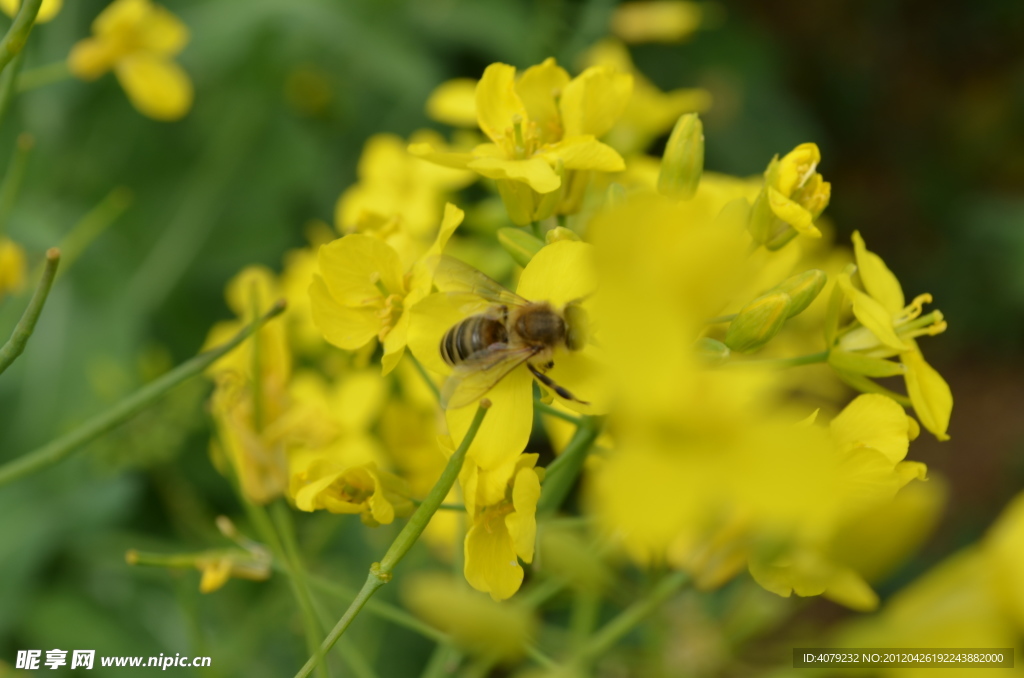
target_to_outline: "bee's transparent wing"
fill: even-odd
[[[446,409],[456,409],[478,401],[505,376],[537,353],[536,349],[530,346],[513,348],[505,344],[494,344],[479,352],[455,367],[451,375],[442,387],[441,396],[441,406]]]
[[[509,306],[522,306],[531,302],[510,291],[480,271],[457,259],[440,254],[431,262],[434,266],[434,283],[439,290],[446,293],[457,303],[473,303],[471,297],[476,297],[476,303],[481,298],[493,303]]]

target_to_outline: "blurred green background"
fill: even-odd
[[[455,76],[477,77],[494,60],[525,67],[552,55],[572,68],[582,50],[606,34],[613,2],[458,0],[166,0],[191,29],[191,42],[179,59],[197,86],[195,107],[183,121],[171,124],[149,121],[132,108],[112,75],[89,84],[70,79],[21,94],[0,127],[0,160],[9,156],[20,132],[31,132],[36,142],[7,233],[27,247],[34,263],[118,186],[130,191],[131,204],[58,282],[25,354],[0,380],[0,461],[15,458],[99,412],[164,367],[194,355],[214,322],[230,316],[222,298],[225,282],[248,263],[263,263],[279,271],[284,251],[304,244],[303,228],[312,218],[332,222],[337,195],[352,182],[363,141],[375,132],[406,134],[429,125],[423,105],[434,86]],[[703,86],[716,101],[705,117],[707,168],[742,175],[759,174],[773,155],[814,140],[822,149],[821,171],[834,187],[829,213],[843,242],[857,228],[900,277],[909,295],[931,291],[951,326],[942,340],[929,341],[925,352],[954,388],[952,441],[940,446],[924,435],[910,453],[951,480],[951,501],[936,536],[881,592],[885,595],[980,534],[1024,481],[1024,49],[1024,4],[1012,0],[965,3],[745,1],[713,5],[714,21],[684,44],[636,46],[632,51],[638,67],[662,89]],[[205,383],[196,379],[82,455],[0,491],[0,660],[12,663],[17,649],[97,649],[100,654],[209,654],[214,665],[202,675],[288,676],[304,658],[299,621],[286,584],[234,582],[211,597],[196,592],[198,573],[127,567],[124,549],[195,550],[219,543],[211,518],[240,512],[228,485],[209,465]],[[332,577],[355,584],[364,577],[367,550],[382,552],[392,533],[328,516],[302,516],[301,533]],[[101,0],[67,0],[59,17],[32,32],[25,69],[61,61],[106,3]],[[430,653],[430,642],[367,616],[354,630],[355,638],[394,675],[406,675]],[[325,85],[315,101],[294,97],[295,84],[306,79]],[[0,302],[0,332],[14,326],[21,303]],[[831,619],[847,614],[828,602],[812,601],[809,614]]]

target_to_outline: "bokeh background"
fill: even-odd
[[[213,322],[231,316],[222,298],[225,282],[247,264],[261,263],[279,271],[285,250],[303,245],[311,221],[333,222],[335,200],[353,181],[362,144],[371,134],[434,127],[423,106],[433,87],[454,76],[476,77],[494,60],[525,67],[552,55],[572,69],[583,50],[607,34],[612,1],[398,0],[167,0],[164,4],[188,24],[192,40],[179,59],[196,83],[196,104],[184,121],[155,122],[134,111],[112,75],[93,83],[65,80],[20,94],[0,127],[0,162],[14,152],[17,135],[28,131],[36,140],[7,231],[36,261],[84,220],[109,221],[59,279],[26,354],[0,379],[0,462],[23,454],[98,412],[163,370],[196,354]],[[705,25],[685,43],[634,46],[636,66],[663,89],[704,86],[715,99],[705,115],[706,168],[745,176],[761,173],[771,156],[812,140],[823,150],[820,170],[834,186],[829,216],[841,241],[857,228],[900,277],[909,295],[930,291],[949,321],[949,332],[927,347],[928,359],[950,382],[955,398],[950,442],[940,445],[923,435],[910,452],[949,482],[949,503],[936,532],[913,558],[879,588],[883,597],[980,535],[1024,482],[1024,4],[1015,1],[764,3],[749,0],[706,5]],[[94,648],[107,655],[210,654],[214,664],[201,675],[289,676],[305,654],[287,583],[234,582],[211,597],[197,593],[197,573],[127,567],[122,558],[127,547],[179,552],[216,543],[213,516],[240,512],[229,486],[209,464],[208,384],[198,378],[70,461],[0,491],[0,676],[19,648]],[[312,515],[299,528],[326,575],[355,584],[364,576],[368,553],[382,553],[392,532],[364,530],[357,521]],[[104,0],[71,0],[54,21],[34,29],[25,70],[61,61],[105,5]],[[409,675],[431,650],[430,642],[367,616],[352,633],[395,676]],[[825,600],[801,601],[803,623],[838,623],[852,614]],[[0,334],[14,325],[23,303],[0,301]]]

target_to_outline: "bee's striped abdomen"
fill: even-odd
[[[465,361],[474,354],[487,348],[496,343],[504,343],[508,341],[508,333],[502,322],[485,315],[478,315],[469,317],[455,325],[447,331],[441,341],[440,348],[441,355],[444,361],[451,366],[455,366]]]

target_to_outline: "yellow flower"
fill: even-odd
[[[515,67],[499,63],[489,65],[475,89],[475,107],[479,128],[492,140],[464,153],[439,152],[429,143],[412,144],[408,149],[411,153],[445,166],[469,169],[497,181],[498,189],[513,222],[524,225],[556,213],[571,213],[577,209],[587,182],[585,171],[617,172],[624,169],[623,159],[613,149],[596,140],[609,130],[625,110],[632,88],[632,76],[602,67],[592,67],[573,79],[550,58],[541,64],[527,69],[517,81]]]
[[[931,294],[921,294],[907,305],[900,282],[878,255],[868,251],[860,234],[855,231],[853,238],[857,268],[864,291],[853,285],[850,269],[837,277],[838,287],[851,305],[856,323],[840,332],[837,328],[839,312],[838,296],[831,306],[826,326],[826,336],[831,346],[829,363],[852,385],[863,390],[878,389],[866,378],[903,375],[910,400],[922,424],[940,440],[949,439],[947,431],[953,403],[951,391],[947,383],[923,358],[915,340],[918,336],[939,334],[947,328],[940,310],[921,317],[923,305],[932,301]],[[884,359],[899,356],[898,364]]]
[[[540,495],[540,476],[534,468],[538,454],[523,454],[509,464],[491,471],[485,470],[471,462],[464,467],[460,479],[471,524],[465,538],[464,551],[464,574],[471,586],[480,591],[489,593],[494,600],[504,600],[512,596],[522,584],[524,572],[519,559],[529,564],[533,559],[536,536],[536,508]]]
[[[223,453],[231,464],[245,494],[255,503],[266,503],[283,492],[287,482],[285,443],[289,431],[285,415],[290,405],[287,390],[291,372],[291,358],[283,319],[277,318],[264,324],[254,336],[208,368],[207,373],[216,383],[211,410],[217,427],[219,444],[213,446],[215,461]],[[229,282],[226,292],[228,304],[239,320],[218,323],[210,330],[205,347],[221,344],[270,308],[281,297],[273,273],[264,268],[253,266],[244,270]]]
[[[271,572],[270,563],[254,559],[248,554],[239,552],[220,555],[200,556],[196,562],[196,568],[202,572],[200,583],[200,593],[213,593],[225,585],[230,577],[255,581],[263,581],[269,579]]]
[[[454,643],[467,652],[494,660],[513,660],[521,657],[535,630],[537,621],[529,608],[511,603],[500,605],[470,590],[449,576],[438,573],[421,573],[415,575],[402,589],[401,596],[410,609],[433,626],[451,635]]]
[[[63,0],[43,0],[34,23],[45,23],[53,19],[59,12],[63,4]],[[0,0],[0,9],[9,16],[14,18],[21,6],[21,0]]]
[[[679,42],[688,38],[699,28],[702,18],[702,9],[699,3],[682,0],[650,0],[641,2],[628,2],[617,7],[612,17],[611,26],[613,32],[625,41],[634,43],[647,42]]]
[[[468,451],[468,456],[484,469],[492,470],[516,458],[526,445],[533,423],[533,377],[525,365],[517,366],[486,393],[493,405]],[[530,301],[547,301],[558,311],[571,302],[581,300],[583,309],[588,309],[590,296],[596,289],[596,280],[590,259],[592,246],[582,242],[561,241],[544,247],[530,262],[520,277],[517,294]],[[558,348],[552,358],[554,364],[545,374],[588,405],[558,397],[560,402],[577,412],[598,413],[605,411],[609,397],[603,377],[602,358],[597,346],[592,341],[579,351]],[[412,321],[409,332],[409,346],[419,361],[428,369],[442,375],[448,375],[452,369],[441,357],[440,346],[445,333],[472,313],[443,291],[429,296],[412,309]],[[462,407],[446,409],[445,415],[453,439],[460,440],[468,429],[477,405],[473,403]]]
[[[396,135],[378,134],[367,140],[357,168],[358,182],[346,190],[337,201],[335,212],[336,228],[342,233],[361,233],[375,236],[385,241],[399,253],[403,265],[408,266],[427,249],[434,230],[441,219],[446,196],[470,183],[476,176],[471,172],[439,166],[409,155],[406,142]],[[429,130],[421,130],[412,135],[410,142],[440,145],[442,141],[437,133]]]
[[[799,234],[820,239],[821,233],[814,222],[827,206],[830,198],[830,186],[815,169],[822,158],[818,147],[812,143],[805,143],[798,146],[780,160],[777,156],[772,160],[764,174],[764,185],[753,206],[750,217],[750,231],[756,243],[765,245],[770,250],[779,249]]]
[[[447,81],[436,87],[429,97],[426,104],[426,110],[429,117],[434,120],[457,127],[474,128],[477,124],[475,94],[478,81],[470,78],[458,78]]]
[[[294,490],[293,494],[296,506],[303,511],[325,509],[333,513],[348,514],[358,514],[364,523],[370,526],[392,523],[396,516],[407,515],[412,512],[413,506],[408,488],[400,478],[380,469],[372,462],[359,466],[349,466],[345,463],[339,463],[327,457],[322,457],[311,463],[304,472],[302,480]]]
[[[0,300],[8,294],[20,292],[24,288],[26,273],[26,263],[24,251],[17,243],[5,237],[0,236]]]
[[[309,289],[314,322],[329,342],[346,350],[359,349],[376,338],[383,343],[384,351],[382,359],[383,372],[387,375],[398,363],[406,347],[410,316],[408,309],[427,296],[432,286],[434,260],[442,251],[465,214],[449,202],[446,206],[439,232],[433,245],[408,268],[404,266],[398,253],[389,245],[378,238],[361,234],[349,235],[321,247],[319,253],[319,271]]]
[[[663,93],[635,67],[626,46],[613,39],[605,39],[592,46],[584,55],[584,62],[589,65],[605,67],[633,75],[633,93],[623,114],[605,137],[606,143],[625,155],[646,151],[653,141],[670,130],[681,115],[691,112],[702,112],[708,109],[712,102],[710,93],[703,89],[678,89]]]
[[[68,58],[68,65],[73,74],[85,80],[94,80],[112,69],[134,107],[146,116],[163,121],[173,121],[182,118],[190,109],[193,99],[193,86],[187,74],[172,58],[182,50],[188,41],[188,29],[179,19],[164,8],[147,0],[115,0],[94,21],[92,27],[93,37],[81,40],[73,48]]]

